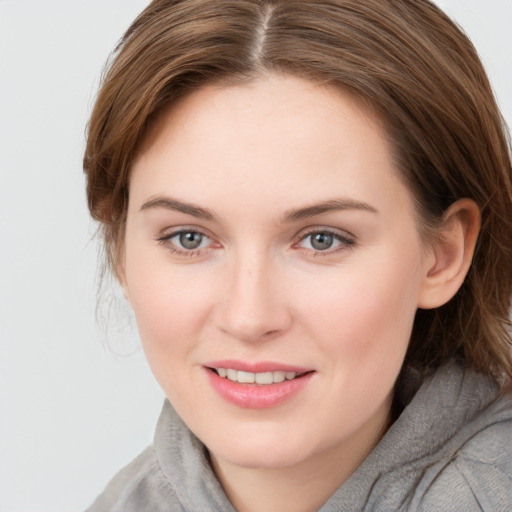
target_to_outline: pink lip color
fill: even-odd
[[[314,372],[307,369],[276,363],[265,362],[253,364],[236,361],[218,361],[206,364],[205,369],[211,385],[224,399],[233,404],[243,408],[262,409],[278,406],[290,399],[304,388],[310,380]],[[269,385],[243,384],[221,377],[209,368],[228,368],[255,373],[261,373],[267,371],[287,371],[299,373],[309,372],[300,377]]]
[[[277,362],[265,361],[254,363],[250,363],[238,360],[220,360],[205,363],[204,366],[210,368],[228,368],[240,371],[244,371],[254,373],[259,373],[279,371],[300,373],[304,373],[312,371],[312,368],[301,367]]]

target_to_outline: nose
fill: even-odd
[[[240,341],[249,342],[255,342],[273,339],[283,333],[290,327],[292,319],[291,313],[286,297],[285,280],[282,273],[270,256],[264,254],[247,251],[245,255],[239,255],[231,265],[226,269],[225,282],[222,288],[223,297],[218,305],[216,317],[217,326],[224,332]]]

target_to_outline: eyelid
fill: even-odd
[[[343,229],[319,225],[309,226],[300,230],[295,237],[295,241],[299,241],[310,235],[316,233],[327,233],[339,238],[350,241],[355,242],[357,237],[348,231]]]
[[[337,228],[329,226],[321,225],[313,225],[302,228],[296,236],[296,238],[300,238],[312,233],[330,233],[337,236],[348,239],[356,239],[356,236],[347,230],[345,229]]]
[[[209,231],[201,227],[193,225],[178,225],[176,226],[169,226],[163,229],[161,229],[155,238],[158,240],[167,240],[181,233],[188,232],[193,232],[198,233],[212,240],[215,237]]]

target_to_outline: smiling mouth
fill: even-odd
[[[296,372],[282,371],[265,372],[255,373],[238,370],[227,368],[210,368],[211,371],[215,373],[220,377],[224,378],[233,382],[237,382],[243,384],[251,384],[263,386],[279,383],[296,379],[310,373],[309,371],[300,373]]]
[[[250,363],[234,360],[223,360],[209,363],[203,367],[209,378],[210,385],[224,400],[238,407],[252,409],[267,409],[283,405],[307,387],[316,371],[312,369],[273,362],[264,362]]]

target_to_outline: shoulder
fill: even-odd
[[[177,512],[183,510],[172,488],[161,471],[155,451],[153,447],[149,447],[125,467],[110,481],[105,489],[86,512],[139,512],[143,510],[150,510],[154,512],[163,512],[168,510],[171,505]]]
[[[490,414],[488,418],[489,422],[464,443],[449,459],[441,462],[433,470],[432,478],[427,478],[421,492],[418,509],[425,512],[437,510],[462,510],[466,512],[478,511],[507,512],[512,510],[512,410],[507,414],[504,407],[503,414]]]

